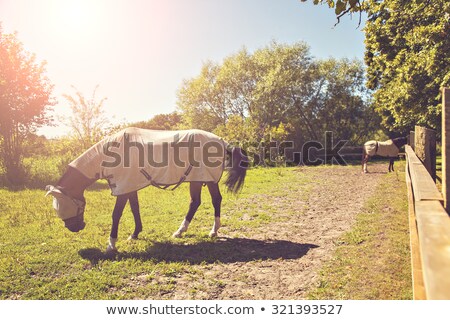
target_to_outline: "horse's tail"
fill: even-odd
[[[238,193],[243,187],[247,169],[249,164],[249,160],[246,153],[243,149],[237,147],[233,147],[231,151],[227,150],[229,154],[229,161],[227,166],[228,174],[225,184],[228,190],[233,193]]]

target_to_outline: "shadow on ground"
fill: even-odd
[[[185,262],[193,265],[197,264],[218,262],[223,263],[245,262],[263,260],[290,259],[297,259],[302,257],[311,249],[319,247],[313,244],[303,244],[286,241],[267,241],[239,238],[219,238],[213,242],[210,241],[193,244],[183,244],[167,242],[156,242],[149,245],[145,251],[139,252],[120,252],[112,254],[108,254],[96,248],[89,248],[80,250],[79,253],[81,257],[88,260],[94,265],[103,260],[113,260],[118,261],[128,259],[136,259],[144,261],[163,262]]]

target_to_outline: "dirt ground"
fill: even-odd
[[[302,167],[297,170],[303,170],[313,177],[314,183],[312,189],[307,190],[307,197],[299,196],[305,193],[305,186],[300,185],[281,196],[272,199],[280,216],[275,222],[264,226],[264,230],[254,230],[241,237],[242,230],[231,233],[224,232],[214,245],[220,242],[242,253],[229,260],[225,257],[216,263],[195,266],[199,272],[193,272],[176,279],[175,290],[160,296],[165,299],[231,299],[235,300],[252,299],[304,299],[309,289],[317,284],[320,268],[332,255],[339,237],[346,231],[350,229],[356,216],[361,210],[387,170],[387,163],[371,163],[369,168],[372,173],[364,175],[355,167],[346,167],[336,166],[325,168]],[[287,207],[292,209],[290,216],[282,218]],[[293,210],[299,214],[292,214]]]

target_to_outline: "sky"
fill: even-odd
[[[55,87],[53,93],[58,103],[53,108],[52,114],[57,117],[70,115],[70,108],[63,94],[75,94],[74,87],[89,98],[98,84],[96,99],[107,98],[104,104],[106,114],[112,123],[128,123],[147,120],[158,114],[176,111],[177,92],[183,81],[198,75],[204,62],[211,60],[219,63],[225,58],[245,47],[250,52],[266,46],[273,40],[288,45],[304,40],[310,47],[311,53],[316,58],[363,58],[364,52],[363,24],[358,27],[359,16],[346,17],[335,27],[336,17],[333,10],[324,5],[314,6],[311,0],[305,3],[294,0],[87,0],[0,0],[0,20],[4,34],[15,32],[27,51],[35,53],[38,61],[46,61],[47,76]],[[54,127],[44,127],[37,132],[50,137],[63,136],[69,130],[56,120]]]

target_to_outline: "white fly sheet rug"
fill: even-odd
[[[382,142],[380,142],[372,140],[365,143],[364,146],[365,151],[369,156],[380,155],[378,156],[390,157],[394,157],[398,156],[399,150],[397,146],[393,143],[393,140],[389,140]]]
[[[90,179],[107,179],[113,195],[117,196],[141,189],[150,185],[161,187],[176,186],[183,182],[219,182],[224,169],[227,144],[219,137],[211,133],[200,130],[191,130],[171,131],[149,130],[134,128],[127,128],[115,134],[105,138],[93,146],[75,160],[69,164]]]

